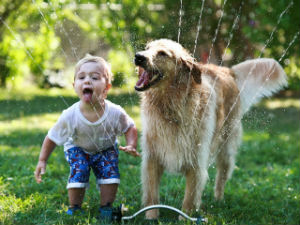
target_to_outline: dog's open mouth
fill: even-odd
[[[144,91],[151,87],[152,85],[156,83],[162,78],[162,74],[158,71],[154,70],[152,71],[148,71],[143,68],[144,67],[138,66],[138,73],[139,79],[136,84],[135,87],[136,90],[139,91]]]

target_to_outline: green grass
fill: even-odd
[[[95,187],[95,177],[91,176],[91,186],[86,195],[83,207],[87,212],[86,216],[79,218],[67,218],[64,213],[68,206],[66,185],[69,169],[65,161],[62,147],[57,148],[50,158],[43,183],[37,184],[34,180],[33,174],[37,161],[42,141],[47,131],[53,124],[63,109],[78,100],[72,91],[53,89],[49,91],[34,89],[24,90],[0,90],[0,224],[99,224],[96,218],[99,204],[99,194]],[[300,127],[299,116],[300,108],[299,99],[268,99],[252,109],[244,118],[244,141],[239,151],[236,168],[232,179],[228,182],[225,192],[225,200],[219,203],[213,200],[213,190],[215,170],[212,166],[209,171],[210,177],[203,196],[203,202],[200,213],[209,219],[209,224],[300,224],[299,212],[300,208],[299,171]],[[128,214],[132,214],[141,208],[140,160],[120,152],[120,161],[121,183],[115,205],[122,203],[129,207]],[[183,197],[185,181],[180,175],[165,174],[162,179],[160,192],[161,198],[161,203],[180,208]],[[140,133],[139,99],[136,94],[113,90],[108,98],[114,102],[123,106],[136,122]],[[167,219],[172,225],[178,216],[168,211],[161,211],[161,218]],[[144,224],[143,214],[134,221],[128,224]],[[121,142],[125,143],[122,137]]]

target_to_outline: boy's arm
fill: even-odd
[[[137,143],[138,134],[137,136],[137,130],[135,126],[133,126],[129,128],[125,134],[126,141],[126,145],[125,147],[121,146],[119,146],[119,149],[134,156],[140,156],[140,154],[136,151]]]
[[[40,183],[42,180],[41,176],[45,173],[47,161],[50,155],[55,148],[56,146],[55,142],[54,142],[46,136],[44,140],[40,154],[38,163],[36,167],[35,173],[35,178],[37,183]]]

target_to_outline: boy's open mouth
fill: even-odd
[[[89,102],[92,100],[93,90],[94,89],[88,88],[84,88],[83,91],[83,97],[84,101]]]

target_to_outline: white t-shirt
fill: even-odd
[[[66,150],[76,146],[82,148],[89,153],[96,153],[115,145],[117,136],[120,136],[126,132],[130,127],[134,126],[134,121],[130,118],[122,107],[107,100],[105,100],[105,110],[101,118],[95,122],[88,121],[83,115],[80,110],[80,101],[74,104],[65,110],[63,112],[54,126],[49,130],[48,135],[49,138],[58,145],[64,145],[64,150]]]

